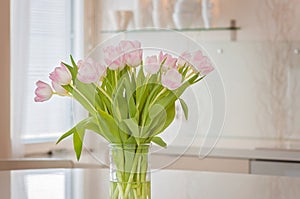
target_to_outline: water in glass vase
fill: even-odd
[[[138,145],[130,144],[126,145],[118,144],[111,144],[110,147],[110,199],[151,199],[151,179],[149,159],[149,144],[144,144]]]

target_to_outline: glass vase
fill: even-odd
[[[111,144],[109,157],[110,157],[110,199],[151,199],[151,178],[149,158],[149,150],[150,144],[133,145]]]

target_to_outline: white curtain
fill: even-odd
[[[20,1],[16,0],[12,0],[11,3],[11,135],[12,149],[13,157],[21,157],[23,154],[23,148],[21,140],[21,134],[23,126],[24,116],[24,103],[26,87],[27,73],[28,66],[29,48],[29,39],[30,17],[29,13],[30,9],[30,0],[24,0]]]

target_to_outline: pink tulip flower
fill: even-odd
[[[132,67],[136,67],[140,65],[142,61],[143,52],[141,48],[141,43],[138,41],[121,41],[119,45],[121,49],[124,54],[124,57],[126,64]]]
[[[111,70],[121,70],[125,67],[126,63],[124,57],[124,55],[120,46],[109,46],[105,48],[103,52],[104,52],[104,60],[105,62]]]
[[[125,53],[124,57],[125,55],[126,64],[129,66],[133,67],[137,67],[141,64],[142,60],[142,51],[138,50],[134,51],[136,52],[126,53]]]
[[[162,76],[162,85],[170,90],[174,90],[178,88],[179,87],[180,87],[182,79],[182,75],[175,69],[171,69],[169,70],[165,73]]]
[[[94,60],[90,58],[85,61],[82,60],[78,61],[77,66],[78,64],[78,73],[77,77],[79,81],[89,84],[90,83],[94,83],[99,81],[101,77],[103,77],[106,73],[106,67],[103,65],[94,61]]]
[[[166,53],[167,54],[163,54],[162,51],[161,51],[159,55],[159,61],[161,65],[162,63],[165,59],[164,65],[163,63],[163,68],[165,71],[172,68],[176,69],[177,67],[176,65],[177,59],[172,57],[171,55]]]
[[[52,81],[52,86],[55,91],[55,93],[61,96],[67,96],[68,95],[68,91],[64,89],[61,85],[56,82]]]
[[[160,62],[159,64],[157,56],[153,55],[153,56],[146,57],[144,67],[146,73],[147,71],[147,73],[152,75],[153,74],[157,73],[159,71],[160,67]]]
[[[35,95],[36,95],[34,99],[35,102],[41,102],[49,100],[52,97],[53,93],[53,92],[49,84],[46,83],[42,81],[37,81],[36,84],[37,87],[35,91]]]
[[[185,64],[189,64],[190,60],[192,56],[190,52],[186,52],[182,53],[179,57],[177,61],[177,64],[180,66],[184,66]]]
[[[61,85],[67,85],[71,83],[72,77],[70,72],[62,62],[59,67],[56,67],[52,73],[51,72],[49,78],[53,81]]]
[[[201,73],[202,75],[206,75],[212,71],[214,70],[214,69],[211,62],[208,57],[203,55],[201,51],[199,50],[200,51],[196,51],[193,55],[191,62],[193,66],[196,71]]]
[[[141,42],[137,41],[123,40],[119,42],[119,44],[122,50],[123,51],[125,52],[132,49],[140,49],[141,47]]]

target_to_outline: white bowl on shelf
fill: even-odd
[[[197,0],[177,0],[175,5],[174,6],[174,12],[191,12],[195,13],[197,12],[201,12],[201,1]]]
[[[175,25],[176,28],[179,29],[190,28],[193,22],[194,18],[194,14],[190,12],[174,12],[172,16],[173,17],[173,21]]]

